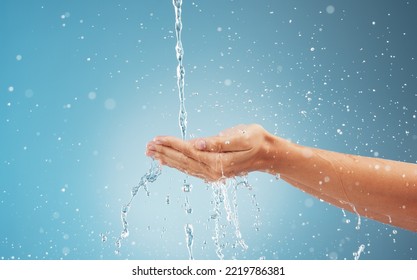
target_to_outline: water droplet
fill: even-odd
[[[99,235],[101,239],[101,242],[105,243],[108,239],[107,235],[103,233],[99,233],[101,234]]]
[[[127,238],[129,235],[129,231],[127,230],[123,230],[121,233],[120,237],[123,239]]]
[[[88,93],[88,97],[91,101],[92,100],[96,99],[97,94],[95,93],[97,92],[92,91]]]
[[[218,216],[218,213],[212,213],[210,216],[210,218],[214,220],[218,218],[219,214]]]
[[[192,189],[192,185],[188,183],[185,181],[182,187],[182,191],[188,193],[189,191],[190,193]]]
[[[29,98],[33,97],[34,93],[31,89],[27,89],[25,92],[25,97]]]
[[[328,255],[329,259],[333,260],[337,260],[338,259],[338,255],[337,252],[330,252]]]
[[[67,256],[70,252],[70,248],[66,247],[65,246],[62,250],[62,254],[65,256]]]
[[[281,179],[280,174],[281,173],[277,173],[276,175],[275,173],[275,178],[276,180],[280,180]]]
[[[104,105],[105,109],[110,110],[114,110],[116,106],[116,101],[114,99],[110,98],[108,98],[107,100],[106,98]]]
[[[329,14],[333,14],[335,11],[335,7],[332,5],[328,5],[326,8],[326,12]]]
[[[307,208],[311,208],[314,204],[314,203],[313,199],[309,198],[307,198],[304,203],[304,204]]]

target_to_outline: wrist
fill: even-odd
[[[297,145],[287,140],[282,138],[266,132],[264,136],[264,145],[262,145],[260,156],[260,166],[259,171],[265,172],[274,175],[280,174],[282,175],[285,171],[285,166],[288,160],[291,156],[296,153]]]

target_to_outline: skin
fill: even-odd
[[[396,226],[412,231],[417,232],[417,164],[346,154],[298,145],[271,134],[259,125],[241,125],[225,130],[216,136],[185,141],[172,136],[160,136],[148,143],[146,154],[159,161],[162,165],[166,165],[210,182],[241,175],[254,171],[266,172],[275,175],[280,174],[281,178],[290,184],[318,198],[344,209],[378,221]]]

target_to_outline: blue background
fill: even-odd
[[[184,174],[164,167],[158,180],[150,186],[150,196],[141,190],[135,199],[128,217],[131,233],[123,242],[120,255],[116,255],[114,243],[121,231],[120,208],[130,199],[130,190],[148,169],[151,160],[144,155],[145,144],[156,135],[165,134],[179,136],[174,23],[174,10],[171,1],[102,1],[2,0],[0,4],[0,259],[188,259],[183,224],[190,222],[194,227],[194,255],[196,259],[217,259],[213,242],[214,222],[209,218],[212,211],[212,191],[201,180],[189,178],[194,187],[189,197],[193,213],[186,216],[181,188]],[[239,123],[259,123],[271,132],[301,144],[348,153],[379,157],[415,163],[417,159],[417,34],[416,1],[340,1],[336,0],[300,1],[261,0],[257,1],[183,0],[183,34],[186,106],[189,119],[188,137],[207,136]],[[366,245],[360,259],[417,259],[417,234],[363,218],[360,230],[356,230],[357,217],[307,195],[285,183],[265,174],[251,173],[248,178],[254,190],[238,189],[239,218],[242,234],[249,248],[246,252],[234,246],[233,226],[222,219],[224,252],[226,259],[351,259],[361,244]]]

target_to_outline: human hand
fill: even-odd
[[[259,125],[254,124],[252,125],[241,125],[227,129],[221,132],[216,136],[205,138],[199,138],[187,141],[182,140],[171,136],[160,136],[148,143],[146,154],[159,161],[162,165],[166,165],[184,172],[193,176],[199,177],[207,181],[216,181],[220,179],[225,178],[243,175],[249,172],[259,170],[265,171],[268,167],[266,163],[266,156],[270,157],[270,149],[274,138],[263,128]]]

